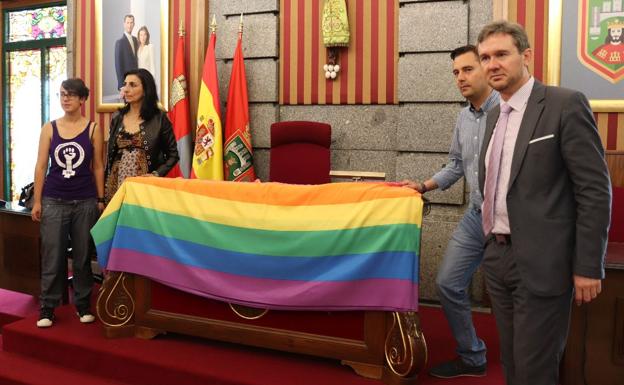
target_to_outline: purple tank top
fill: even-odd
[[[50,167],[43,186],[43,196],[67,200],[78,200],[96,198],[97,194],[94,177],[91,167],[93,155],[93,146],[91,142],[89,133],[90,121],[82,132],[72,139],[64,139],[59,135],[56,121],[52,121],[53,132],[50,147]]]

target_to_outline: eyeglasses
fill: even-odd
[[[78,95],[77,93],[69,92],[59,92],[61,93],[57,93],[57,97],[61,98],[59,99],[68,98],[74,98],[78,97]]]

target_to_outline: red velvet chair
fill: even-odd
[[[270,174],[269,181],[296,184],[317,184],[330,183],[330,160],[331,126],[325,123],[302,121],[285,121],[271,124]]]

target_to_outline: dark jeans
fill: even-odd
[[[41,234],[41,284],[40,307],[54,308],[60,305],[66,279],[67,249],[71,238],[74,297],[73,301],[77,308],[85,308],[89,307],[93,281],[91,266],[91,239],[90,230],[98,218],[97,204],[95,199],[77,200],[66,200],[44,197],[42,201]]]

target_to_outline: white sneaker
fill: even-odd
[[[79,317],[81,323],[91,323],[95,321],[95,316],[90,313],[86,313],[81,316],[78,312],[77,314]]]
[[[53,309],[49,308],[42,308],[40,311],[40,317],[36,324],[38,328],[47,328],[52,326],[53,325],[54,317],[54,313]]]
[[[44,319],[39,319],[36,324],[38,328],[47,328],[52,326],[53,325],[53,321],[52,320],[47,318],[42,318]]]

